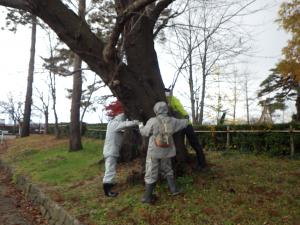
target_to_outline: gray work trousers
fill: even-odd
[[[173,177],[174,175],[172,167],[171,158],[165,158],[161,159],[153,158],[152,157],[147,155],[146,161],[146,165],[145,178],[144,176],[145,183],[150,184],[155,183],[158,179],[159,172],[161,172],[161,173],[164,178],[167,176],[171,176]]]
[[[109,156],[105,158],[105,173],[103,179],[103,183],[113,183],[116,181],[114,181],[116,174],[116,169],[117,161],[118,157],[110,156]]]

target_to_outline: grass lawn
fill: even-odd
[[[257,224],[300,225],[300,161],[283,158],[272,158],[264,155],[242,154],[238,152],[205,152],[210,165],[210,170],[206,172],[187,174],[186,176],[177,178],[177,183],[185,190],[183,195],[173,197],[168,195],[168,190],[165,182],[160,182],[155,189],[159,198],[155,205],[145,205],[140,202],[144,189],[143,184],[126,184],[126,177],[140,168],[137,162],[118,165],[118,184],[117,189],[121,194],[115,199],[105,198],[102,191],[103,163],[98,163],[102,158],[102,141],[90,139],[83,139],[84,151],[68,153],[68,139],[56,140],[51,136],[33,136],[26,138],[10,140],[8,150],[2,153],[0,157],[14,165],[17,172],[27,175],[58,203],[63,206],[80,220],[91,225],[113,224],[124,225],[128,224],[175,225],[206,225]]]

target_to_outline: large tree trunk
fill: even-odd
[[[121,99],[122,103],[129,107],[125,109],[127,114],[132,118],[137,118],[142,121],[146,122],[151,116],[154,116],[153,107],[157,101],[166,100],[163,90],[164,86],[161,77],[156,53],[154,48],[154,44],[152,36],[154,23],[146,17],[135,17],[126,26],[124,35],[125,43],[125,48],[127,65],[123,64],[116,73],[114,79],[120,81],[120,85],[112,86],[112,92]],[[144,155],[146,149],[143,148],[141,137],[133,130],[129,130],[125,132],[125,137],[122,145],[120,161],[126,162],[131,160],[138,155]],[[130,27],[132,23],[134,26]],[[137,151],[137,146],[139,150]]]
[[[131,22],[130,20],[126,26],[124,35],[125,41],[125,46],[127,66],[122,67],[115,79],[119,79],[121,85],[113,87],[113,90],[121,100],[123,100],[125,105],[131,105],[128,108],[130,113],[133,118],[138,118],[145,121],[154,115],[153,108],[154,105],[157,101],[166,100],[163,89],[164,85],[161,76],[158,62],[153,40],[153,29],[154,23],[147,17],[142,16],[140,19],[137,15]],[[131,104],[133,100],[136,104]]]
[[[129,162],[138,157],[139,156],[145,155],[145,152],[143,148],[143,141],[141,136],[139,132],[136,128],[130,128],[125,130],[122,146],[120,152],[120,156],[118,160],[120,162]]]
[[[74,67],[73,84],[72,98],[71,113],[70,135],[69,138],[69,151],[77,151],[82,149],[81,136],[81,132],[80,111],[81,104],[82,88],[82,72],[81,70],[82,62],[81,58],[77,55],[75,55]],[[85,21],[85,15],[86,7],[85,0],[80,0],[79,3],[79,8],[78,13],[80,18],[84,21]]]
[[[35,52],[36,38],[36,32],[37,20],[36,16],[32,16],[32,23],[31,42],[30,57],[28,74],[27,87],[26,97],[25,101],[24,116],[21,132],[21,137],[24,137],[29,136],[30,132],[30,121],[31,115],[32,95],[32,87],[33,83],[34,67]]]
[[[146,17],[142,17],[137,20],[130,21],[130,24],[134,24],[134,26],[127,25],[125,30],[129,32],[124,34],[125,42],[125,48],[127,59],[126,73],[121,71],[117,75],[120,79],[120,83],[125,84],[124,89],[118,90],[117,95],[126,101],[132,101],[134,98],[139,104],[137,109],[134,109],[130,112],[143,113],[137,115],[139,119],[146,121],[149,117],[154,115],[153,106],[157,101],[166,100],[163,89],[163,83],[162,81],[152,35],[154,23]],[[137,137],[131,137],[135,133],[131,131],[126,134],[126,136],[122,150],[127,149],[127,154],[121,153],[121,157],[122,161],[128,161],[134,155],[145,155],[145,146],[141,143],[146,143],[147,141],[142,141]],[[184,145],[184,139],[182,134],[180,133],[174,135],[175,140],[175,144],[177,148],[176,173],[179,174],[186,165],[186,159],[188,158],[186,149]],[[137,142],[140,147],[139,153],[135,153]],[[133,89],[136,91],[134,95]],[[148,111],[142,111],[146,109]]]
[[[76,55],[75,58],[74,67],[74,71],[76,71],[73,76],[73,86],[72,95],[71,116],[70,130],[69,143],[69,151],[77,151],[82,149],[81,137],[80,120],[80,109],[82,90],[82,77],[81,66],[82,62],[79,56]]]

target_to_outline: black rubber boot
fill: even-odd
[[[119,194],[116,192],[111,191],[111,190],[114,185],[115,184],[109,183],[103,183],[103,188],[104,192],[107,197],[115,197]]]
[[[201,150],[197,150],[196,152],[197,164],[197,168],[198,170],[202,170],[206,168],[207,166],[207,165],[206,161],[205,156],[202,149]]]
[[[177,195],[182,193],[182,190],[176,187],[175,181],[173,176],[167,176],[166,179],[167,177],[168,186],[171,193],[171,195]]]
[[[186,136],[191,146],[195,151],[196,152],[197,164],[197,169],[201,170],[207,166],[205,155],[203,151],[203,149],[193,128],[192,125],[188,125],[184,130]]]
[[[147,203],[149,204],[154,202],[156,198],[154,194],[153,196],[153,193],[156,183],[148,184],[146,182],[145,187],[145,191],[144,195],[141,200],[142,203]]]

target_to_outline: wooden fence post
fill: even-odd
[[[226,141],[226,150],[229,150],[230,144],[230,133],[229,132],[230,128],[228,124],[226,128],[227,128],[227,130],[226,135],[227,133],[226,138],[227,136]]]
[[[295,151],[294,144],[293,129],[291,124],[290,127],[290,146],[291,152],[290,150],[290,155],[293,159]]]

